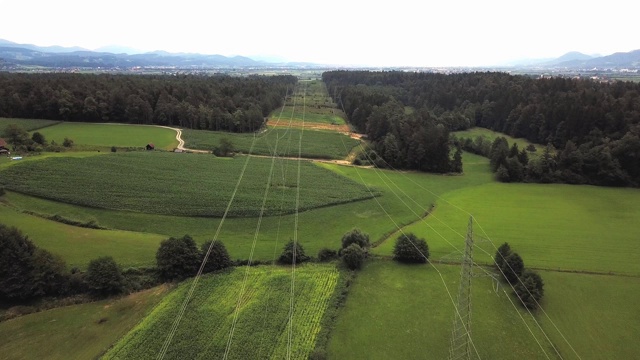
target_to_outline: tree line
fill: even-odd
[[[437,137],[439,127],[449,131],[463,130],[477,125],[536,143],[551,146],[554,150],[545,174],[532,173],[528,181],[583,183],[601,185],[640,186],[640,84],[629,82],[604,83],[590,80],[563,78],[537,79],[527,76],[516,76],[504,73],[482,72],[455,74],[349,71],[334,71],[323,74],[323,79],[337,102],[343,104],[350,121],[361,131],[372,137],[375,144],[388,134],[401,135],[412,150],[407,149],[407,154],[417,151],[416,134],[424,131],[431,132],[433,137]],[[412,129],[400,134],[396,129],[408,125],[407,116],[400,116],[398,111],[385,113],[382,120],[378,118],[381,107],[389,107],[394,103],[414,109],[414,115],[432,127],[411,125]]]
[[[108,122],[167,125],[195,129],[241,132],[255,131],[263,125],[264,119],[273,110],[281,106],[288,91],[292,91],[297,79],[291,75],[234,77],[222,75],[209,76],[187,75],[131,75],[50,73],[44,74],[0,73],[0,117],[44,119],[70,121],[95,122]]]

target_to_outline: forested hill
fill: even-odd
[[[255,131],[262,126],[265,116],[282,105],[287,91],[292,91],[297,79],[293,76],[253,76],[245,77],[184,75],[180,76],[163,75],[41,74],[0,73],[0,117],[28,118],[90,122],[113,122],[147,124],[172,125],[195,129],[222,130],[237,132]]]
[[[375,144],[383,143],[389,137],[396,140],[396,146],[409,149],[408,139],[397,139],[394,129],[398,120],[407,118],[402,112],[405,105],[414,108],[421,124],[436,123],[451,131],[480,126],[516,137],[523,137],[536,143],[553,145],[558,150],[554,159],[541,170],[537,167],[525,180],[538,181],[584,183],[603,185],[640,185],[640,84],[628,82],[601,83],[596,81],[564,78],[536,79],[525,76],[514,76],[504,73],[469,73],[445,75],[428,73],[331,71],[324,73],[323,78],[331,93],[338,97],[352,123],[370,136]],[[385,151],[379,144],[377,149]],[[535,173],[543,170],[543,175]]]

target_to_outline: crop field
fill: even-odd
[[[285,106],[284,109],[279,109],[271,113],[269,117],[269,124],[278,121],[281,123],[287,123],[291,120],[295,122],[300,122],[319,123],[334,125],[345,125],[346,123],[344,119],[336,109],[328,108],[320,108],[310,109],[307,107],[303,118],[301,109],[302,105],[301,103],[294,108],[293,106]]]
[[[60,122],[52,120],[32,119],[27,119],[5,118],[0,118],[0,137],[9,123],[10,124],[15,124],[27,131],[32,131],[53,125],[54,125]]]
[[[90,207],[183,216],[222,216],[247,158],[221,159],[205,155],[143,152],[132,152],[85,158],[56,158],[15,165],[3,170],[1,182],[10,190],[72,204]],[[297,175],[298,161],[284,160],[273,163],[271,159],[251,158],[249,170],[245,174],[229,216],[259,216],[266,184],[272,164],[274,169],[271,182],[272,196],[267,198],[264,215],[275,215],[294,212],[296,207]],[[305,161],[301,163],[300,194],[299,210],[303,211],[319,207],[371,198],[371,194],[362,185]]]
[[[123,148],[132,147],[143,148],[149,143],[153,143],[157,149],[173,150],[178,144],[175,131],[170,129],[153,126],[137,125],[105,124],[79,123],[66,122],[45,128],[40,131],[45,137],[47,141],[54,140],[57,144],[62,144],[65,137],[72,139],[76,148],[81,149],[90,149],[97,148],[108,149],[114,146],[118,148]]]
[[[492,182],[486,159],[470,154],[463,154],[469,170],[465,176],[446,176],[413,172],[401,173],[386,170],[378,171],[327,164],[317,165],[362,184],[363,180],[374,194],[381,193],[377,198],[310,210],[299,214],[299,238],[308,254],[315,256],[322,247],[338,248],[343,234],[355,226],[370,234],[371,241],[379,241],[395,228],[395,224],[409,224],[422,215],[436,199],[435,195],[462,188]],[[14,207],[49,215],[57,214],[82,222],[94,221],[104,227],[138,232],[178,236],[189,234],[201,243],[212,238],[219,224],[219,219],[151,214],[82,207],[29,196],[8,191],[4,199]],[[274,259],[274,253],[280,252],[284,242],[293,237],[295,215],[264,217],[256,245],[254,259],[270,261]],[[227,218],[220,235],[233,258],[247,259],[253,242],[257,218]],[[280,199],[284,188],[270,190],[270,196]],[[378,202],[394,217],[392,221],[379,206]],[[263,192],[267,174],[263,175],[260,186]],[[153,253],[146,256],[152,257],[157,249],[155,245],[148,248]],[[429,188],[434,194],[424,191],[415,184]],[[42,244],[46,243],[47,236],[36,239]],[[333,190],[339,194],[341,187],[335,185]],[[214,173],[219,176],[232,178],[228,174]],[[121,252],[128,251],[126,245],[122,244]],[[257,159],[251,159],[249,166]],[[190,155],[198,157],[206,155]]]
[[[287,358],[289,329],[291,271],[289,267],[269,267],[236,268],[227,272],[202,277],[188,306],[166,355],[166,359],[220,358],[227,350],[229,359]],[[334,264],[323,265],[310,264],[295,267],[295,292],[292,320],[293,327],[290,354],[292,359],[306,359],[314,348],[323,315],[340,275]],[[104,359],[154,359],[158,355],[192,281],[185,281],[156,307],[151,314],[123,338],[105,355]],[[233,335],[229,337],[236,317]],[[247,282],[242,286],[246,271]]]
[[[475,127],[470,129],[462,131],[453,132],[452,134],[459,138],[469,138],[474,139],[479,136],[485,138],[483,139],[491,143],[498,137],[506,137],[510,147],[515,142],[520,150],[525,148],[532,143],[526,139],[522,138],[514,138],[508,135],[497,132],[484,128],[479,127]],[[537,150],[534,153],[528,152],[528,154],[536,156],[540,154],[545,150],[545,146],[538,144],[533,144]]]
[[[545,337],[549,337],[564,359],[578,359],[570,345],[582,359],[631,359],[640,354],[640,344],[633,340],[640,331],[640,326],[636,320],[640,314],[638,307],[629,306],[640,293],[640,279],[634,278],[541,271],[545,284],[545,297],[541,305],[548,313],[549,319],[540,311],[535,312],[535,318],[541,325],[542,331],[522,306],[513,307],[504,291],[510,294],[511,290],[502,285],[498,293],[494,292],[491,280],[487,277],[473,277],[472,304],[472,326],[473,342],[481,359],[536,359],[559,358]],[[437,265],[437,270],[428,265],[400,265],[390,261],[379,260],[368,263],[351,286],[346,303],[331,334],[329,345],[329,358],[370,359],[409,359],[418,358],[445,359],[448,355],[450,334],[454,311],[453,304],[445,288],[445,283],[455,300],[460,267],[448,265]]]
[[[267,131],[256,135],[256,140],[251,154],[271,156],[277,143],[277,151],[280,156],[297,157],[300,139],[302,135],[302,143],[301,156],[305,158],[343,159],[348,155],[352,148],[358,145],[359,141],[337,132],[327,131],[318,131],[302,130],[298,128],[274,128],[270,127]],[[211,150],[218,147],[221,139],[226,138],[232,142],[237,152],[248,153],[254,140],[254,134],[247,134],[231,133],[196,130],[183,130],[183,138],[186,147],[201,150]]]
[[[76,359],[80,360],[97,358],[109,349],[111,345],[123,336],[149,313],[168,291],[168,287],[164,285],[116,299],[111,299],[92,303],[63,307],[32,314],[6,321],[0,323],[0,356],[4,359]]]

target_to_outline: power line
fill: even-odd
[[[296,201],[295,209],[294,226],[293,253],[291,287],[289,318],[289,323],[287,355],[287,360],[291,359],[291,354],[293,330],[294,304],[295,298],[295,275],[297,250],[298,234],[299,209],[300,191],[300,185],[301,155],[302,140],[304,131],[304,127],[306,111],[306,83],[303,94],[303,109],[302,126],[299,139],[298,159],[297,178]]]

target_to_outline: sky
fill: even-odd
[[[340,65],[395,66],[477,66],[500,65],[523,59],[556,58],[570,51],[604,55],[640,49],[638,21],[640,2],[627,0],[609,0],[594,7],[593,2],[553,0],[522,1],[484,0],[397,0],[363,1],[343,0],[299,1],[287,0],[179,1],[113,0],[100,2],[68,0],[0,0],[0,39],[43,46],[78,46],[92,50],[103,46],[118,45],[145,51],[159,50],[208,54],[255,56],[274,56],[285,60]]]

